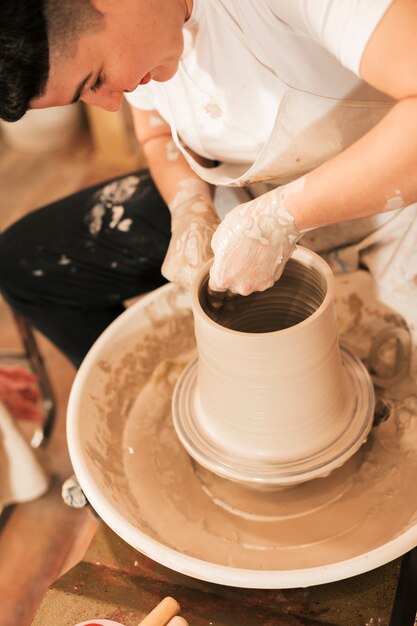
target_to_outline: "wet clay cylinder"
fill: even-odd
[[[291,462],[310,457],[332,445],[346,429],[352,405],[347,379],[342,364],[334,302],[334,278],[331,270],[325,261],[308,249],[297,247],[280,280],[271,289],[226,302],[219,311],[212,309],[207,301],[207,287],[209,264],[203,268],[193,285],[192,302],[198,353],[198,369],[194,408],[199,427],[211,445],[229,455],[261,462]]]

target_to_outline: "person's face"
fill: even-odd
[[[146,84],[149,80],[164,81],[169,80],[177,71],[179,60],[183,50],[183,40],[182,31],[185,20],[192,8],[192,0],[91,0],[92,4],[104,15],[102,27],[90,33],[87,31],[79,37],[74,54],[69,58],[65,55],[51,54],[49,75],[45,93],[41,96],[32,100],[30,104],[30,108],[43,108],[68,104],[76,100],[77,95],[83,102],[112,111],[117,110],[122,102],[124,92],[134,91],[139,84]]]

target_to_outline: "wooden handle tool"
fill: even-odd
[[[179,614],[180,610],[180,606],[174,598],[168,596],[163,599],[137,626],[166,626],[172,618]]]

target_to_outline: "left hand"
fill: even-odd
[[[289,258],[302,234],[298,229],[293,216],[288,211],[285,205],[286,193],[279,188],[248,202],[235,207],[225,218],[216,231],[212,240],[212,248],[214,252],[214,260],[210,273],[209,288],[213,291],[222,292],[227,291],[246,296],[255,291],[262,291],[272,286],[280,277]]]

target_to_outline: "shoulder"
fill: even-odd
[[[309,37],[322,46],[332,54],[347,68],[359,76],[361,60],[365,49],[378,25],[393,2],[392,0],[262,0],[275,16],[296,31]]]

